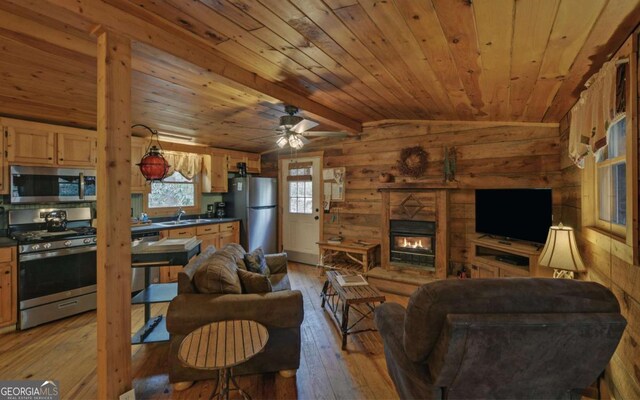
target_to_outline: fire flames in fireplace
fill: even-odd
[[[408,249],[429,250],[431,249],[431,238],[427,237],[415,237],[399,236],[395,238],[395,247],[398,248]]]
[[[405,237],[399,247],[408,248],[424,248],[423,243],[422,245],[422,240],[409,240]]]
[[[435,270],[436,234],[436,227],[434,221],[419,221],[397,220],[390,220],[389,233],[390,237],[389,260],[391,263],[406,264],[413,266],[430,270]]]

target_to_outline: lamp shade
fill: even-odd
[[[539,259],[539,265],[555,269],[576,272],[581,272],[586,270],[579,253],[574,234],[573,228],[561,225],[550,227],[546,242]]]

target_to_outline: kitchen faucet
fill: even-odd
[[[186,212],[181,208],[183,207],[179,207],[177,213],[177,221],[179,222],[182,216],[186,214]]]

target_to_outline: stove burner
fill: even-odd
[[[59,232],[50,232],[46,230],[42,230],[21,232],[15,232],[12,237],[19,242],[28,242],[41,241],[51,239],[56,239],[68,237],[87,236],[94,236],[96,233],[96,229],[92,227],[78,227]]]
[[[94,227],[75,227],[77,228],[73,228],[70,230],[77,232],[78,234],[85,235],[95,235],[96,233],[96,228]]]

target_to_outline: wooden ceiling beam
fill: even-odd
[[[361,122],[309,99],[304,96],[261,77],[226,60],[225,55],[205,44],[195,35],[180,29],[150,13],[147,21],[111,5],[99,1],[81,0],[46,0],[35,3],[31,1],[22,2],[18,4],[34,7],[45,13],[50,8],[61,18],[60,7],[75,16],[80,16],[96,24],[122,34],[134,40],[148,44],[210,71],[222,77],[225,84],[234,87],[241,85],[303,109],[319,122],[355,133],[361,132],[362,128]],[[122,3],[122,7],[126,9],[131,4],[113,0],[112,3]]]

